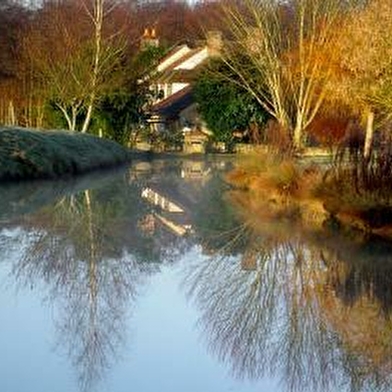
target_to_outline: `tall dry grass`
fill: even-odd
[[[300,164],[293,156],[277,154],[273,151],[263,150],[249,155],[239,160],[236,168],[226,178],[236,189],[232,195],[237,204],[245,205],[262,219],[275,219],[308,220],[317,221],[318,225],[326,217],[324,209],[315,196],[315,192],[322,178],[322,172],[317,166]]]
[[[361,139],[354,139],[342,146],[338,151],[333,168],[329,170],[324,180],[317,189],[317,195],[324,203],[326,209],[341,222],[369,232],[375,232],[381,228],[389,232],[388,226],[392,224],[392,137],[385,132],[380,134],[369,156],[364,156]]]

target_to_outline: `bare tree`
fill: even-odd
[[[84,134],[88,130],[96,102],[99,97],[99,93],[102,86],[105,82],[105,78],[109,76],[111,71],[113,70],[113,66],[119,58],[123,49],[121,46],[116,48],[110,44],[111,37],[106,41],[104,40],[103,29],[104,18],[113,10],[114,5],[104,6],[109,2],[106,0],[94,0],[92,12],[85,4],[86,11],[89,16],[94,28],[93,46],[94,46],[92,62],[91,77],[89,84],[89,89],[86,108],[86,113],[81,130]]]
[[[314,119],[325,97],[327,84],[333,63],[332,59],[325,56],[326,49],[334,45],[337,39],[335,28],[344,9],[340,0],[295,0],[285,3],[274,0],[245,0],[244,7],[226,8],[228,24],[231,28],[235,43],[226,55],[226,62],[240,79],[240,84],[252,94],[258,101],[277,121],[282,128],[290,132],[295,147],[300,148],[302,144],[303,133]]]
[[[37,13],[35,22],[25,38],[25,48],[31,61],[32,70],[43,83],[43,91],[47,98],[62,114],[70,131],[79,129],[83,132],[87,132],[93,115],[94,109],[100,97],[113,86],[114,75],[122,56],[125,45],[120,35],[112,31],[105,32],[104,25],[105,17],[110,14],[114,6],[103,0],[96,0],[92,3],[63,0],[57,4],[49,3],[41,11]],[[74,20],[71,25],[68,20]]]

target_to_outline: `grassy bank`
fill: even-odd
[[[261,221],[278,223],[286,220],[293,222],[315,225],[320,227],[328,217],[328,212],[324,210],[323,202],[316,195],[316,191],[323,180],[323,170],[317,164],[307,165],[302,164],[291,158],[285,158],[273,153],[258,153],[249,155],[238,160],[236,168],[227,176],[227,180],[236,190],[231,193],[237,203],[248,207]]]
[[[129,151],[116,143],[90,135],[63,131],[41,131],[18,128],[5,128],[0,128],[0,181],[7,181],[33,179],[57,178],[63,176],[85,173],[96,169],[110,167],[127,161],[131,158]]]
[[[343,229],[359,231],[366,235],[376,235],[392,240],[392,151],[380,150],[367,160],[356,152],[354,156],[347,156],[331,165],[307,164],[294,158],[264,153],[253,154],[239,161],[236,169],[229,174],[228,181],[238,190],[232,193],[237,204],[245,206],[262,221],[276,224],[285,220],[304,226],[321,229],[328,223]]]

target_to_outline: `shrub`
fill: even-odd
[[[65,175],[77,174],[100,168],[111,166],[127,161],[130,157],[129,151],[114,142],[85,134],[63,131],[36,131],[18,128],[0,128],[0,180],[11,180],[45,178],[53,178]]]

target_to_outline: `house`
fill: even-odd
[[[192,84],[197,74],[210,58],[219,55],[222,45],[222,38],[220,32],[215,31],[207,34],[207,38],[203,45],[193,48],[185,44],[179,45],[170,50],[165,57],[161,59],[156,69],[156,77],[151,87],[155,92],[156,99],[153,103],[150,112],[149,122],[152,129],[157,132],[180,132],[185,128],[198,129],[197,131],[187,134],[186,138],[196,137],[194,145],[198,145],[196,152],[201,152],[200,148],[200,139],[208,139],[208,133],[203,124],[198,113],[197,106],[193,99]],[[193,145],[191,140],[188,146]]]

